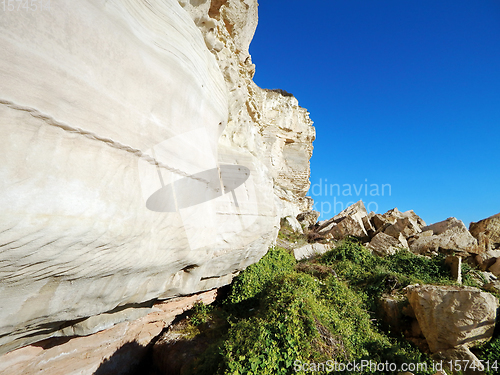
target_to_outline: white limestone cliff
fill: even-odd
[[[282,90],[268,90],[259,88],[252,80],[255,70],[248,49],[257,25],[257,0],[183,0],[178,1],[190,15],[203,34],[207,48],[213,53],[222,72],[227,86],[229,105],[228,124],[221,137],[219,144],[231,148],[245,149],[264,163],[274,181],[276,204],[282,216],[293,216],[310,209],[311,201],[304,196],[309,188],[309,160],[312,155],[312,143],[315,138],[315,132],[307,110],[299,106],[296,97]]]
[[[257,23],[257,0],[151,0],[147,2],[120,0],[52,0],[48,10],[5,12],[0,18],[0,190],[0,354],[52,336],[87,335],[148,313],[145,303],[205,291],[229,283],[236,272],[259,260],[276,237],[280,217],[308,210],[309,164],[315,132],[306,110],[299,107],[296,99],[283,92],[259,89],[252,80],[255,68],[247,51]],[[174,211],[156,212],[147,208],[146,201],[156,190],[187,180],[186,188],[176,192]],[[232,189],[205,179],[207,171],[216,171],[219,165],[240,166],[248,171],[248,179]],[[207,198],[190,203],[196,196],[207,193]],[[207,183],[209,187],[201,191],[197,185]]]

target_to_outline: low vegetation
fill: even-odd
[[[282,218],[280,222],[281,227],[279,232],[278,234],[278,238],[281,239],[290,243],[299,244],[304,244],[307,242],[306,238],[307,237],[302,234],[295,231],[293,229],[290,225],[286,220],[287,219]]]
[[[377,313],[379,297],[383,294],[399,295],[404,300],[403,288],[410,284],[453,284],[449,270],[442,257],[429,258],[418,256],[403,250],[385,258],[374,255],[354,239],[346,239],[339,246],[320,257],[310,260],[297,262],[288,250],[273,246],[260,262],[249,267],[234,280],[228,296],[213,307],[198,305],[192,310],[189,319],[190,331],[210,338],[211,345],[191,365],[189,374],[285,374],[304,373],[302,363],[325,363],[330,360],[340,362],[370,360],[379,363],[428,363],[428,371],[415,372],[419,374],[433,374],[430,358],[398,333],[391,332],[390,328],[382,323]],[[500,359],[500,341],[496,339],[480,349],[481,359]],[[474,284],[474,277],[464,277],[466,282]],[[362,373],[391,373],[366,371]],[[470,273],[470,269],[464,269],[464,274]]]

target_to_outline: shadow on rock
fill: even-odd
[[[120,375],[137,374],[139,369],[138,368],[141,361],[147,352],[147,348],[134,341],[127,343],[120,348],[108,358],[103,361],[93,375]]]

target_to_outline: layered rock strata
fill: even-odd
[[[180,314],[192,307],[195,302],[212,303],[216,296],[216,291],[208,291],[193,296],[176,298],[167,301],[154,304],[149,310],[148,314],[138,319],[124,322],[103,330],[93,335],[82,337],[73,336],[49,339],[32,345],[27,346],[1,356],[0,367],[0,373],[5,375],[18,374],[27,375],[45,373],[52,375],[87,374],[98,374],[113,375],[130,373],[141,360],[153,339]]]
[[[299,107],[297,99],[291,94],[281,89],[260,89],[252,80],[255,68],[248,50],[257,25],[257,0],[207,0],[195,1],[179,0],[180,4],[189,14],[202,33],[207,47],[213,54],[224,77],[228,93],[229,109],[227,125],[221,137],[220,144],[232,148],[236,147],[247,150],[258,159],[263,161],[273,180],[276,202],[282,217],[293,216],[311,209],[313,203],[305,195],[309,188],[309,160],[312,155],[312,142],[315,138],[315,131],[306,109]]]
[[[87,335],[149,312],[131,307],[211,289],[229,283],[234,273],[259,260],[276,237],[280,218],[311,209],[306,196],[314,130],[306,110],[299,107],[296,99],[284,92],[259,89],[252,81],[254,68],[247,50],[257,22],[257,0],[195,1],[154,0],[146,2],[90,0],[75,2],[52,1],[49,11],[10,13],[0,19],[2,57],[0,61],[0,159],[0,280],[0,354],[52,336]],[[160,204],[147,206],[155,194],[161,194]]]

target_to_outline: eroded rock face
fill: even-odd
[[[432,230],[434,235],[428,236],[422,236],[411,243],[410,247],[411,251],[418,254],[423,254],[427,252],[447,250],[456,251],[475,253],[477,252],[477,241],[470,233],[465,226],[462,221],[455,218],[448,218],[448,219],[423,228],[422,231],[425,232]]]
[[[494,330],[498,300],[492,295],[472,287],[458,287],[446,286],[419,285],[408,287],[407,291],[408,299],[412,307],[421,329],[426,339],[430,349],[434,353],[454,348],[462,345],[470,347],[490,339]]]
[[[303,230],[301,225],[300,223],[295,217],[291,216],[286,216],[288,217],[285,217],[286,222],[289,224],[293,231],[303,234]]]
[[[341,239],[347,236],[355,236],[359,238],[364,238],[368,237],[367,229],[365,229],[365,225],[363,219],[367,217],[367,211],[362,201],[358,201],[341,212],[332,218],[318,223],[314,230],[318,234],[327,238]]]
[[[2,356],[0,363],[0,374],[4,375],[19,374],[28,375],[44,373],[52,375],[101,374],[110,375],[129,374],[141,360],[147,349],[147,345],[157,336],[173,321],[175,317],[192,307],[194,303],[201,302],[208,304],[213,302],[216,296],[216,291],[214,290],[187,297],[177,298],[145,308],[147,312],[145,316],[133,321],[126,321],[87,337],[53,338],[15,350]]]
[[[373,237],[367,247],[379,255],[383,256],[395,254],[399,249],[403,248],[407,248],[408,246],[404,237],[396,238],[381,232]]]
[[[304,226],[304,229],[308,229],[314,225],[315,225],[320,215],[320,213],[316,211],[309,211],[301,213],[296,217],[300,224]]]
[[[235,0],[191,1],[183,0],[179,2],[190,15],[204,36],[207,47],[214,55],[225,80],[228,94],[229,106],[228,123],[219,142],[231,148],[241,148],[247,150],[264,163],[274,181],[275,203],[281,213],[281,217],[294,216],[312,209],[312,203],[305,195],[310,187],[309,174],[309,160],[312,155],[312,142],[315,138],[315,131],[306,109],[300,107],[296,98],[283,90],[269,90],[259,88],[252,80],[255,70],[248,49],[257,25],[257,0]]]
[[[414,236],[422,231],[415,219],[406,217],[408,218],[397,219],[395,223],[389,226],[385,229],[384,233],[394,237],[394,238],[398,238],[401,233],[405,239],[411,236]]]
[[[2,123],[0,127],[1,166],[0,171],[0,276],[2,283],[0,290],[0,353],[52,336],[87,335],[129,318],[117,314],[103,318],[103,313],[157,299],[168,299],[229,284],[234,273],[259,260],[276,237],[280,216],[295,215],[311,204],[304,196],[308,188],[309,162],[315,132],[306,110],[299,107],[296,99],[283,93],[258,89],[251,80],[254,68],[247,50],[257,22],[256,0],[196,1],[157,0],[140,2],[90,0],[78,2],[78,13],[70,2],[53,4],[50,12],[28,13],[14,12],[0,19],[0,108]],[[247,177],[237,186],[211,177],[220,164],[243,167]],[[167,211],[153,211],[146,204],[154,193],[171,186],[175,198],[165,204]],[[177,183],[187,188],[175,191]],[[200,191],[198,184],[208,185]]]
[[[469,227],[471,234],[479,241],[482,246],[486,251],[492,248],[500,248],[500,213],[498,214],[482,220],[478,222],[472,222]]]

